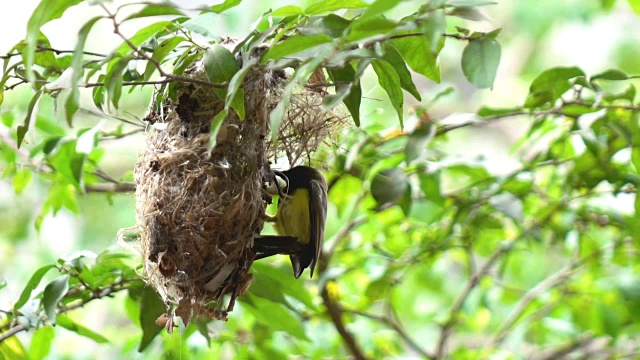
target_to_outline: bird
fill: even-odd
[[[264,248],[270,248],[257,257],[259,258],[268,256],[278,253],[288,253],[290,257],[295,278],[299,278],[306,268],[310,268],[310,277],[312,278],[322,248],[327,212],[327,184],[323,175],[317,170],[308,166],[297,166],[285,171],[273,171],[274,179],[266,189],[269,194],[279,196],[276,217],[267,217],[268,221],[274,222],[274,228],[280,237],[262,237],[263,241],[269,239],[260,245]],[[291,246],[291,241],[295,242],[295,246]]]

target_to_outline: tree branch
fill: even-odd
[[[121,193],[128,192],[135,192],[136,188],[136,184],[129,182],[120,182],[118,183],[102,183],[86,185],[84,189],[88,192],[102,193],[109,192]]]

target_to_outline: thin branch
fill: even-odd
[[[351,332],[346,328],[342,316],[343,312],[339,304],[333,300],[326,286],[324,286],[321,295],[325,306],[337,331],[343,339],[349,350],[356,360],[366,360],[367,358],[357,343],[355,338]]]
[[[100,291],[92,292],[91,296],[88,298],[64,307],[58,308],[57,315],[62,314],[72,310],[80,308],[94,300],[96,300],[107,297],[112,297],[116,293],[120,291],[128,289],[126,285],[131,282],[135,281],[135,279],[122,279],[117,283],[113,284],[105,288]],[[30,327],[22,324],[18,324],[10,328],[7,331],[0,334],[0,343],[17,334],[30,328]],[[43,321],[47,320],[46,316]]]
[[[508,334],[508,330],[514,325],[531,302],[543,293],[558,285],[563,282],[573,274],[582,262],[580,261],[573,261],[554,274],[542,281],[523,295],[515,307],[499,327],[492,343],[497,344],[503,341]]]
[[[153,64],[156,68],[161,76],[171,80],[182,82],[191,83],[214,88],[227,88],[229,83],[215,84],[205,80],[180,76],[168,73],[163,70],[159,61],[151,57],[143,51],[141,50],[120,32],[119,24],[116,19],[116,14],[111,13],[104,4],[99,4],[108,15],[107,17],[111,19],[113,24],[114,32],[116,34],[139,56],[143,59]]]
[[[416,352],[420,354],[424,358],[428,359],[432,359],[435,357],[431,354],[430,354],[425,350],[416,342],[411,337],[402,326],[401,324],[394,319],[389,317],[378,315],[368,313],[353,309],[354,310],[343,310],[346,312],[352,313],[357,315],[371,319],[385,324],[389,326],[394,329],[407,345]]]
[[[451,331],[457,319],[457,315],[467,298],[483,276],[485,276],[491,268],[503,254],[509,250],[515,242],[517,238],[502,243],[483,266],[478,271],[472,275],[466,283],[463,289],[455,301],[450,311],[450,315],[448,320],[442,327],[438,341],[435,359],[441,359],[445,358],[446,344]]]
[[[86,192],[103,193],[107,192],[110,193],[114,193],[135,192],[136,188],[136,184],[128,182],[120,182],[118,183],[103,183],[86,185],[85,188]]]

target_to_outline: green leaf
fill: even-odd
[[[294,282],[290,281],[290,269],[286,267],[281,267],[277,268],[263,263],[254,262],[251,269],[256,271],[254,275],[258,276],[265,281],[266,284],[277,285],[275,288],[282,294],[287,295],[301,302],[309,309],[315,309],[312,296],[309,291],[302,282]],[[252,281],[252,285],[250,289],[253,292],[254,283]]]
[[[276,60],[281,59],[289,55],[297,53],[319,45],[332,42],[333,38],[324,34],[316,34],[318,35],[300,36],[296,36],[290,37],[283,41],[274,45],[261,57],[261,61],[265,62],[269,60]]]
[[[304,12],[308,15],[317,15],[326,12],[331,12],[343,9],[357,9],[364,8],[370,6],[366,2],[359,0],[322,0],[308,7]]]
[[[356,72],[350,64],[346,64],[343,68],[332,69],[328,68],[327,71],[333,82],[349,82],[349,84],[336,86],[336,92],[335,96],[327,96],[324,103],[325,107],[329,109],[334,107],[336,102],[343,101],[350,113],[356,126],[360,127],[360,107],[362,96],[362,90],[359,81],[355,79]]]
[[[640,14],[640,0],[629,0],[629,3],[631,7],[636,14]]]
[[[581,76],[585,76],[584,72],[580,69],[576,67],[556,67],[544,71],[534,79],[530,87],[530,92],[525,103],[525,107],[530,108],[536,107],[548,103],[552,103],[572,87],[570,80]]]
[[[492,88],[495,78],[501,55],[501,48],[498,42],[492,38],[481,38],[472,41],[466,46],[462,54],[462,58],[461,62],[464,75],[473,85],[479,88]]]
[[[132,55],[120,58],[111,69],[107,73],[105,77],[104,84],[106,88],[107,94],[114,108],[118,109],[119,105],[119,100],[121,96],[122,91],[123,79],[123,73],[127,67],[129,62],[133,59]]]
[[[228,114],[228,110],[229,109],[225,108],[217,114],[212,120],[210,127],[210,133],[209,131],[210,138],[208,150],[210,154],[217,144],[217,136],[222,124],[224,120]]]
[[[430,44],[430,52],[436,52],[439,41],[443,34],[446,30],[446,22],[444,10],[435,10],[428,15],[424,24],[423,25],[423,31],[428,40]]]
[[[72,319],[65,315],[59,315],[56,324],[68,330],[76,333],[81,336],[91,339],[97,343],[109,343],[108,339],[102,335],[88,328],[73,321]]]
[[[300,15],[304,14],[304,10],[300,7],[295,5],[287,5],[277,9],[271,13],[271,16],[278,17],[284,17]]]
[[[398,5],[402,0],[377,0],[371,3],[365,12],[359,18],[365,18],[383,14]]]
[[[309,340],[305,333],[300,320],[296,317],[282,304],[273,302],[270,300],[247,294],[241,298],[245,309],[249,312],[261,323],[271,329],[276,330],[283,331],[290,335],[303,340]]]
[[[137,31],[135,35],[128,39],[135,47],[139,46],[144,42],[157,33],[161,31],[166,28],[170,28],[175,27],[173,23],[169,21],[162,21],[147,26]],[[127,42],[123,42],[115,51],[116,54],[122,55],[134,51],[131,47]]]
[[[349,26],[351,21],[334,14],[327,14],[329,15],[318,17],[313,17],[298,27],[298,31],[304,36],[322,34],[328,35],[334,38],[340,37]]]
[[[407,218],[411,215],[411,211],[413,203],[411,186],[407,182],[407,188],[398,202],[398,204],[400,207],[403,213]]]
[[[172,51],[182,42],[186,40],[184,37],[176,36],[162,41],[154,51],[151,57],[159,63],[162,63],[165,57]],[[143,77],[143,81],[147,81],[152,77],[153,72],[157,70],[156,66],[152,62],[148,62],[146,66],[145,71]]]
[[[13,182],[14,191],[18,194],[21,194],[23,190],[27,187],[32,177],[32,169],[25,168],[20,170],[14,175]]]
[[[156,4],[148,4],[139,11],[125,18],[122,22],[128,20],[140,18],[153,16],[170,15],[178,15],[185,16],[185,14],[174,6],[170,5]]]
[[[35,331],[32,337],[30,346],[29,351],[29,360],[41,360],[45,358],[49,355],[51,348],[55,335],[55,329],[51,326],[42,326]]]
[[[387,93],[392,104],[398,115],[401,127],[403,127],[403,95],[399,76],[393,66],[388,62],[384,60],[373,60],[372,66],[378,77],[379,84]]]
[[[299,67],[295,72],[283,90],[278,104],[270,114],[271,139],[275,142],[277,140],[280,126],[286,110],[289,104],[293,90],[296,85],[300,85],[306,83],[310,77],[314,72],[323,60],[324,59],[319,57],[313,59]]]
[[[371,193],[379,206],[389,203],[394,203],[400,200],[408,189],[408,180],[407,176],[403,170],[399,168],[388,168],[376,173],[373,178],[371,184]]]
[[[242,0],[225,0],[225,1],[219,4],[215,5],[209,7],[209,11],[216,13],[221,13],[240,4]]]
[[[158,296],[154,289],[151,287],[146,286],[141,290],[142,294],[140,302],[140,324],[143,334],[138,350],[140,352],[144,351],[150,344],[153,339],[159,334],[163,327],[157,325],[156,320],[167,311],[165,304]]]
[[[102,16],[98,16],[92,18],[83,25],[78,34],[71,65],[73,71],[70,86],[71,92],[65,103],[65,114],[68,126],[72,126],[72,119],[79,107],[78,103],[79,99],[79,90],[77,86],[78,82],[83,78],[83,53],[87,37],[94,24],[99,20],[103,18]]]
[[[56,324],[56,312],[58,303],[60,302],[67,292],[69,288],[69,280],[70,276],[66,274],[58,277],[48,284],[45,289],[43,295],[42,304],[49,321],[52,324]]]
[[[349,27],[347,36],[343,38],[350,42],[362,41],[364,39],[374,37],[392,32],[398,25],[398,23],[380,16],[354,20]]]
[[[630,78],[627,74],[620,70],[614,69],[610,69],[595,75],[590,78],[592,82],[599,79],[606,80],[626,80]]]
[[[422,101],[421,96],[416,87],[412,79],[411,73],[408,69],[406,64],[404,60],[398,51],[394,47],[387,43],[383,44],[384,51],[384,55],[383,59],[387,61],[395,70],[400,80],[401,87],[415,97],[418,101]]]
[[[33,274],[25,286],[18,300],[13,306],[14,312],[17,312],[29,299],[33,291],[40,283],[45,274],[51,269],[56,266],[53,264],[49,264],[41,267]]]
[[[437,60],[437,55],[444,45],[443,37],[437,44],[435,52],[431,51],[433,47],[426,36],[409,36],[390,40],[390,43],[402,56],[411,69],[438,83],[440,82],[440,69]],[[409,32],[403,32],[399,35],[409,34]]]
[[[33,12],[27,24],[27,44],[23,54],[24,58],[25,71],[27,79],[32,83],[35,79],[35,75],[32,70],[36,51],[38,37],[40,36],[40,28],[44,25],[52,20],[60,18],[65,11],[70,7],[79,4],[83,0],[41,0],[37,7]]]
[[[240,68],[235,58],[231,52],[223,46],[218,44],[213,44],[205,53],[203,61],[205,70],[207,77],[211,83],[218,84],[229,83]],[[244,90],[240,88],[231,101],[231,106],[237,113],[240,119],[244,119],[245,115],[244,102]],[[228,102],[227,95],[228,89],[223,89],[217,88],[212,90],[222,99]]]
[[[18,147],[20,147],[29,128],[32,119],[34,115],[34,111],[37,112],[36,107],[43,92],[43,89],[37,91],[31,99],[30,104],[29,102],[27,113],[23,125],[19,125],[17,128],[17,143]]]
[[[429,144],[436,134],[435,127],[429,124],[427,124],[418,128],[412,133],[409,135],[405,149],[405,154],[407,165],[411,164],[411,162],[419,158],[424,152]]]

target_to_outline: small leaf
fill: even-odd
[[[34,112],[38,113],[37,112],[36,107],[43,92],[42,89],[35,93],[30,102],[28,106],[28,110],[23,125],[19,125],[17,128],[17,143],[18,147],[20,147],[29,128],[31,121],[34,116]]]
[[[118,60],[114,66],[108,71],[105,78],[104,85],[106,88],[107,94],[113,106],[117,109],[119,106],[119,102],[121,95],[122,91],[123,79],[123,71],[127,68],[129,61],[131,61],[133,57],[131,56],[127,56]]]
[[[214,44],[204,53],[204,66],[207,77],[211,83],[218,84],[228,83],[240,69],[239,65],[231,52],[223,46],[218,44]],[[244,119],[245,114],[244,105],[244,92],[241,88],[231,100],[231,107],[237,112],[240,119]],[[216,88],[212,90],[222,99],[227,103],[227,89]]]
[[[81,336],[91,339],[97,343],[107,343],[110,341],[102,335],[88,328],[73,321],[72,319],[65,315],[60,315],[57,320],[57,324],[62,327],[68,330],[76,333]]]
[[[317,15],[326,12],[331,12],[343,9],[357,9],[364,8],[370,6],[366,2],[359,0],[322,0],[308,7],[304,12],[308,15]]]
[[[159,334],[163,327],[157,325],[156,320],[167,311],[167,309],[164,303],[158,296],[154,289],[151,287],[146,286],[141,290],[142,294],[140,302],[140,324],[143,334],[138,350],[140,352],[144,351],[150,344],[153,339]]]
[[[220,4],[214,5],[209,7],[209,11],[220,14],[221,13],[240,4],[242,0],[225,0]]]
[[[40,268],[33,274],[25,286],[18,300],[15,304],[13,308],[16,313],[29,299],[33,291],[40,283],[45,274],[51,269],[55,267],[54,263],[40,267]]]
[[[298,68],[284,88],[281,95],[280,100],[276,107],[271,111],[270,116],[271,139],[275,142],[277,140],[280,126],[286,110],[290,102],[293,90],[296,85],[300,85],[306,83],[310,77],[315,71],[323,60],[321,57],[317,57],[304,64]]]
[[[32,83],[35,79],[35,75],[32,70],[36,53],[37,41],[40,34],[41,27],[52,20],[60,18],[65,11],[70,7],[79,4],[83,0],[67,0],[63,1],[57,0],[41,0],[29,19],[27,25],[27,32],[26,47],[23,54],[26,77]]]
[[[462,6],[464,7],[455,7],[451,12],[450,10],[449,15],[458,17],[469,20],[476,21],[480,21],[487,20],[487,17],[477,9],[474,7]]]
[[[413,81],[412,76],[403,58],[394,47],[387,43],[383,45],[385,54],[383,59],[390,63],[395,70],[399,77],[402,88],[411,94],[415,98],[419,101],[422,101],[421,96],[416,87]]]
[[[69,286],[69,280],[70,276],[66,274],[58,277],[48,284],[45,289],[43,295],[42,304],[47,315],[49,322],[56,325],[56,313],[58,304],[66,294],[68,290]]]
[[[627,74],[620,70],[614,69],[610,69],[598,74],[591,77],[591,81],[594,81],[599,79],[606,80],[626,80],[630,78]]]
[[[392,104],[398,115],[401,127],[403,127],[403,94],[399,77],[393,66],[388,62],[384,60],[374,60],[372,63],[373,68],[377,75],[380,86],[386,91]]]
[[[217,136],[222,124],[224,120],[228,114],[228,110],[226,108],[221,111],[212,119],[210,127],[210,133],[209,131],[210,138],[208,150],[209,154],[210,154],[212,150],[216,147],[217,143]]]
[[[186,16],[183,12],[175,8],[178,5],[151,4],[148,4],[139,11],[125,18],[122,22],[128,20],[140,18],[153,16],[170,15],[177,15]]]
[[[176,36],[162,41],[154,51],[151,57],[159,63],[161,63],[168,54],[172,51],[182,42],[186,40],[184,37]],[[148,62],[143,76],[143,80],[147,81],[152,77],[153,72],[157,70],[156,66],[152,62]]]
[[[636,14],[640,14],[640,0],[629,0],[629,3],[631,7]]]
[[[99,20],[103,18],[102,16],[98,16],[92,18],[83,25],[78,34],[71,65],[72,69],[71,85],[70,83],[71,92],[65,104],[65,114],[68,126],[72,126],[72,119],[78,108],[79,95],[78,82],[83,78],[83,53],[87,37],[94,24]]]
[[[29,360],[41,360],[45,358],[49,355],[51,348],[55,335],[55,329],[51,326],[42,326],[35,331],[32,337],[30,346],[29,351]]]
[[[474,85],[479,88],[492,88],[495,78],[501,55],[501,48],[499,44],[495,39],[489,38],[481,38],[476,40],[472,40],[465,48],[462,55],[462,67],[465,77]]]
[[[446,21],[445,17],[444,10],[436,10],[428,14],[425,22],[423,26],[423,31],[428,40],[430,44],[430,51],[434,53],[437,49],[439,41],[442,35],[446,30]]]
[[[129,40],[133,45],[137,47],[146,41],[152,36],[166,28],[171,28],[176,26],[172,22],[168,21],[162,21],[147,26],[141,29],[132,36]],[[123,55],[130,52],[134,50],[127,42],[123,42],[115,51],[116,54]]]
[[[325,99],[325,106],[329,109],[335,106],[334,101],[336,102],[343,101],[350,113],[356,126],[360,127],[360,107],[362,96],[362,90],[358,80],[355,79],[356,72],[350,64],[346,64],[345,67],[336,69],[326,69],[333,82],[349,82],[349,84],[336,86],[336,92],[335,96],[327,96]]]
[[[254,296],[250,294],[246,294],[241,299],[244,305],[243,307],[255,317],[257,321],[265,325],[270,329],[284,331],[288,334],[302,340],[308,340],[300,320],[295,316],[282,304],[273,302],[267,299]]]
[[[530,87],[530,92],[525,103],[525,107],[530,108],[538,107],[547,103],[551,103],[563,95],[566,91],[570,89],[572,85],[570,80],[578,77],[585,76],[584,72],[580,69],[576,67],[555,67],[544,71],[534,79]]]
[[[425,124],[417,129],[409,135],[405,149],[405,154],[407,165],[411,164],[411,162],[419,158],[424,152],[426,148],[431,141],[434,137],[436,133],[436,128],[429,124]]]
[[[440,83],[440,69],[437,60],[437,55],[444,45],[443,37],[439,40],[434,52],[432,45],[426,36],[409,36],[400,38],[394,39],[389,42],[402,56],[411,69],[420,74],[436,82]],[[409,32],[401,32],[399,35],[409,34]]]
[[[399,168],[388,168],[376,173],[373,178],[371,184],[371,194],[379,205],[383,205],[387,203],[394,203],[400,200],[403,196],[408,188],[408,181],[407,176],[403,170]]]
[[[398,204],[406,217],[408,217],[411,215],[411,211],[413,203],[411,186],[407,182],[407,187],[404,193],[398,202]]]
[[[274,45],[261,57],[261,61],[265,62],[269,60],[276,60],[281,59],[289,55],[297,53],[319,45],[332,42],[333,38],[324,34],[316,34],[318,35],[300,36],[296,36],[290,37],[283,41]]]
[[[367,10],[359,17],[361,18],[372,17],[381,14],[383,14],[398,5],[402,0],[376,0],[368,6]]]
[[[14,175],[13,182],[14,191],[18,194],[21,194],[24,189],[26,188],[30,181],[32,176],[32,170],[28,169],[29,168],[25,168],[20,170]]]
[[[277,9],[271,13],[271,16],[280,17],[280,16],[284,17],[300,15],[304,14],[304,10],[300,7],[295,5],[287,5]]]

